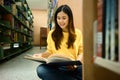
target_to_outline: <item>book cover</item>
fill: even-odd
[[[46,58],[41,57],[37,58],[35,58],[31,55],[27,54],[28,55],[24,56],[25,59],[34,61],[39,62],[43,64],[51,65],[56,66],[62,66],[75,65],[81,65],[83,64],[79,61],[74,61],[68,58],[56,56],[54,56]]]

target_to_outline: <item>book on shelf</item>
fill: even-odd
[[[93,61],[97,56],[97,47],[98,49],[97,44],[98,46],[97,39],[97,33],[98,21],[96,19],[93,24],[93,37],[94,35],[93,40],[94,45],[93,48],[94,53],[93,56]]]
[[[12,11],[13,15],[17,16],[15,15],[17,15],[17,11],[16,4],[12,4]]]
[[[3,44],[2,47],[3,50],[10,49],[11,48],[11,44],[9,43],[5,44]]]
[[[12,15],[13,14],[3,14],[2,16],[2,20],[5,20],[10,22],[11,27],[15,26],[14,25],[14,19]]]
[[[107,0],[103,0],[104,2],[104,8],[103,12],[104,16],[104,20],[103,24],[104,22],[103,35],[103,44],[104,48],[103,46],[103,52],[102,57],[106,59],[110,59],[110,27],[111,21],[110,23],[111,11],[111,1]]]
[[[5,26],[9,28],[11,27],[10,22],[6,20],[0,20],[0,24],[3,26]]]
[[[0,46],[0,59],[4,58],[3,57],[3,49],[1,44]]]
[[[10,7],[11,7],[11,5],[12,1],[10,0],[4,0],[4,5],[6,5]]]
[[[11,42],[11,37],[12,39],[11,35],[11,31],[9,30],[5,30],[1,32],[0,31],[0,35],[2,38],[1,37],[0,42]]]
[[[61,56],[51,56],[47,58],[42,57],[36,58],[29,54],[25,55],[27,56],[24,56],[25,59],[34,61],[39,62],[43,64],[51,65],[56,66],[63,66],[76,65],[81,65],[83,64],[79,61],[78,60],[74,61],[69,58],[68,58]]]
[[[103,40],[102,42],[103,36],[103,0],[97,0],[97,21],[96,34],[96,46],[97,44],[96,48],[97,46],[96,51],[96,56],[102,57],[102,50],[103,46],[102,48],[103,42],[102,44]],[[95,26],[95,25],[94,24],[94,26]]]
[[[111,0],[111,6],[112,4],[111,9],[111,13],[110,20],[111,20],[110,24],[111,22],[110,27],[110,60],[115,61],[119,61],[117,60],[118,54],[118,34],[117,36],[118,28],[118,0]]]
[[[17,42],[18,40],[18,34],[20,34],[16,32],[12,35],[14,35],[14,41]]]

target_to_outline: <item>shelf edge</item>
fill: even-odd
[[[118,74],[120,74],[120,63],[118,62],[111,61],[106,59],[104,59],[100,57],[96,57],[94,63],[100,66],[112,71]]]

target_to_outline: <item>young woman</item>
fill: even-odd
[[[32,56],[39,58],[37,57],[41,57],[41,56],[46,58],[52,55],[58,54],[59,55],[65,56],[71,58],[73,60],[78,60],[83,63],[83,49],[82,34],[80,30],[76,29],[75,29],[74,25],[73,16],[72,12],[69,6],[67,5],[61,5],[56,11],[54,18],[55,26],[49,33],[48,35],[47,42],[47,50],[44,52],[40,54],[35,54]],[[41,78],[43,80],[82,80],[82,65],[76,67],[72,66],[73,67],[66,66],[68,67],[62,66],[63,67],[49,66],[44,64],[40,64],[42,65],[39,65],[37,69],[37,73],[40,79]]]

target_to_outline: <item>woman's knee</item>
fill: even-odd
[[[41,78],[45,75],[42,75],[46,73],[45,65],[44,67],[44,65],[39,65],[37,68],[37,75]]]

